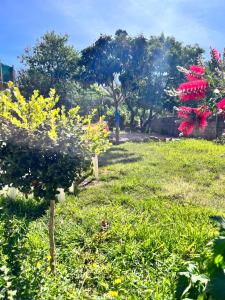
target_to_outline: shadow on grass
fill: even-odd
[[[116,148],[113,147],[109,149],[106,152],[101,155],[99,161],[99,165],[100,167],[110,165],[119,163],[123,164],[130,163],[134,163],[139,161],[142,160],[142,156],[138,155],[135,153],[130,152],[127,150],[123,148],[115,147]]]
[[[5,214],[8,218],[15,217],[19,219],[24,219],[29,222],[36,219],[41,217],[45,212],[48,208],[48,204],[46,202],[42,201],[38,202],[33,199],[18,198],[14,200],[13,200],[9,198],[2,198],[0,202],[1,211]]]
[[[0,228],[1,242],[0,249],[1,253],[6,257],[7,265],[13,278],[13,285],[18,286],[17,278],[19,277],[21,270],[22,262],[28,254],[27,241],[27,235],[29,228],[29,224],[34,220],[41,217],[45,212],[48,207],[46,203],[42,202],[38,202],[32,199],[16,198],[18,199],[13,200],[6,198],[0,200]]]

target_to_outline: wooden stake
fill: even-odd
[[[98,180],[99,178],[98,163],[98,157],[96,154],[92,159],[93,163],[94,173],[95,179]]]
[[[54,231],[55,223],[55,200],[51,200],[50,202],[49,213],[50,211],[49,222],[49,237],[50,255],[50,264],[51,272],[54,273],[55,273],[55,267],[56,263],[55,254],[56,256],[55,243]]]

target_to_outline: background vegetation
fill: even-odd
[[[50,88],[55,88],[57,93],[60,97],[59,105],[64,105],[67,109],[79,104],[81,112],[88,113],[93,107],[97,109],[99,116],[105,114],[111,127],[115,127],[114,113],[120,110],[120,129],[128,126],[132,129],[139,128],[143,131],[148,131],[150,127],[152,118],[155,113],[170,113],[177,101],[165,95],[165,90],[178,85],[185,76],[177,72],[176,65],[187,67],[192,64],[196,64],[199,57],[204,51],[197,45],[184,45],[173,37],[166,37],[163,33],[159,36],[152,36],[148,38],[141,35],[137,36],[130,36],[125,30],[117,30],[114,36],[108,35],[101,35],[94,44],[79,52],[69,44],[67,35],[60,35],[54,32],[48,32],[42,37],[37,42],[33,47],[25,49],[24,54],[20,57],[23,68],[18,72],[17,83],[23,95],[28,99],[34,89],[38,89],[42,95],[47,96]]]

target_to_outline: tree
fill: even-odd
[[[135,79],[140,73],[143,64],[139,63],[139,59],[142,58],[141,54],[143,46],[145,48],[145,39],[142,37],[137,37],[133,38],[129,37],[126,31],[121,30],[117,30],[115,36],[101,35],[97,41],[91,46],[85,49],[81,53],[81,58],[79,63],[80,67],[80,71],[78,77],[79,81],[85,86],[89,86],[94,83],[96,83],[104,88],[107,94],[112,98],[115,110],[116,128],[116,142],[119,143],[119,123],[118,118],[119,110],[119,106],[121,102],[130,97],[128,87],[135,86]],[[132,72],[128,70],[132,67]],[[140,46],[142,41],[142,49]]]
[[[74,104],[80,107],[79,113],[84,116],[85,115],[91,114],[93,110],[96,110],[96,114],[92,117],[96,120],[102,116],[108,114],[108,110],[112,107],[112,103],[111,99],[105,91],[95,84],[90,86],[90,87],[83,88],[81,85],[77,84],[77,92],[76,96],[74,95],[73,94]]]
[[[50,260],[50,266],[53,273],[55,270],[55,251],[54,228],[54,221],[55,201],[57,200],[58,188],[69,189],[75,179],[79,179],[90,166],[91,156],[82,137],[85,133],[84,125],[89,121],[78,115],[78,108],[70,109],[67,113],[62,109],[55,107],[59,98],[55,96],[55,91],[51,90],[48,98],[39,95],[38,90],[34,91],[29,102],[25,100],[17,87],[13,87],[10,82],[10,88],[0,93],[0,163],[1,171],[0,186],[1,188],[7,185],[17,188],[26,195],[31,194],[37,199],[41,198],[48,202],[50,207],[49,228]]]
[[[98,157],[100,153],[106,151],[107,148],[109,148],[110,144],[108,137],[109,135],[109,129],[107,123],[104,121],[105,117],[103,116],[99,118],[98,122],[94,123],[95,124],[91,123],[92,118],[93,114],[92,115],[92,116],[88,118],[88,121],[86,126],[85,127],[85,133],[83,137],[85,143],[87,148],[90,152],[92,156],[93,167],[94,171],[95,179],[99,180],[98,173]],[[95,111],[92,112],[95,113]]]
[[[36,43],[32,48],[26,48],[24,53],[20,58],[21,62],[25,67],[18,72],[17,84],[20,88],[23,95],[28,99],[29,99],[34,89],[38,89],[42,95],[47,96],[49,92],[50,88],[54,88],[57,92],[60,98],[58,105],[63,105],[67,108],[73,107],[72,99],[73,93],[76,93],[77,87],[76,83],[72,80],[77,71],[77,64],[79,56],[73,46],[68,45],[68,35],[59,35],[52,31],[44,34]]]
[[[141,131],[148,131],[151,126],[151,121],[153,116],[153,112],[158,110],[162,112],[162,109],[172,110],[177,101],[168,97],[165,90],[170,88],[179,82],[184,78],[183,74],[178,74],[176,66],[181,64],[186,66],[197,63],[198,58],[204,51],[197,45],[192,46],[188,45],[184,45],[180,42],[176,41],[174,37],[165,37],[163,33],[159,36],[151,36],[148,42],[148,50],[147,57],[145,60],[145,71],[142,78],[138,81],[138,91],[136,103],[141,112],[140,119],[141,117]]]
[[[161,110],[165,108],[171,110],[175,103],[172,99],[168,98],[164,90],[169,88],[181,80],[183,75],[178,74],[176,68],[177,64],[187,65],[196,63],[198,58],[204,51],[197,45],[192,46],[183,44],[177,41],[172,37],[166,37],[162,34],[159,36],[152,36],[148,39],[141,35],[134,37],[130,37],[125,30],[117,30],[115,36],[101,35],[95,44],[81,51],[80,70],[78,77],[83,86],[89,86],[94,83],[96,83],[103,87],[108,94],[113,100],[116,115],[118,115],[118,110],[122,103],[125,103],[130,115],[130,127],[135,129],[135,118],[139,117],[142,131],[148,131],[151,125],[151,121],[154,111]],[[118,143],[119,135],[119,125],[116,121],[116,140]]]
[[[124,36],[122,35],[119,39],[124,42],[122,43],[126,42],[126,47],[123,51],[128,54],[124,60],[124,54],[121,58],[122,63],[123,61],[124,66],[124,70],[120,77],[122,94],[128,110],[130,114],[130,127],[131,129],[135,127],[134,120],[137,113],[138,106],[137,103],[138,99],[138,94],[141,84],[148,74],[149,71],[148,66],[148,42],[146,38],[142,35],[132,38],[127,39],[127,41],[124,41]]]
[[[36,89],[32,95],[30,101],[26,101],[19,89],[9,82],[9,88],[0,92],[0,166],[1,172],[0,183],[0,187],[9,186],[16,188],[26,195],[33,194],[35,199],[44,199],[49,205],[49,226],[50,266],[53,273],[55,270],[55,251],[54,226],[55,202],[59,193],[58,189],[63,189],[67,192],[75,180],[78,181],[85,176],[90,168],[92,155],[98,155],[103,151],[107,149],[110,144],[108,138],[108,132],[104,117],[100,118],[98,122],[92,124],[94,112],[86,117],[78,115],[79,107],[75,107],[67,111],[63,108],[56,107],[59,97],[55,95],[55,90],[51,89],[48,97],[43,97]]]

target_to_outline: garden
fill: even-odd
[[[94,44],[78,52],[74,47],[68,44],[68,36],[48,32],[20,57],[23,67],[18,72],[15,81],[4,82],[0,95],[0,189],[0,299],[44,300],[73,299],[139,299],[170,300],[174,299],[225,300],[225,221],[224,217],[225,167],[224,133],[219,131],[218,122],[225,122],[225,55],[212,47],[209,59],[203,57],[204,50],[197,45],[185,45],[174,38],[161,35],[147,38],[142,35],[131,37],[123,30],[118,30],[114,35],[101,35]],[[174,124],[179,132],[178,136],[163,137],[152,132],[152,124],[156,118],[175,116]],[[210,120],[214,120],[216,137],[211,141],[195,137],[206,129]],[[143,138],[124,142],[121,136],[128,131]]]

